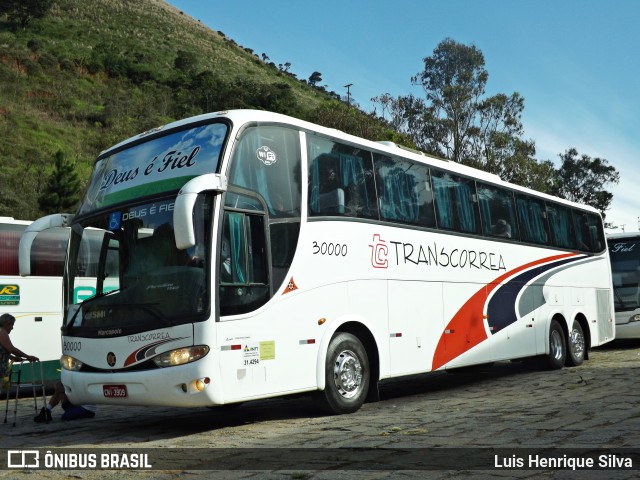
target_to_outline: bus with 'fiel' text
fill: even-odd
[[[283,115],[261,111],[239,110],[200,115],[142,133],[100,153],[78,212],[44,217],[34,223],[33,233],[57,224],[71,228],[65,267],[62,380],[71,402],[127,405],[214,406],[310,391],[326,411],[345,414],[357,410],[366,399],[376,399],[380,381],[400,376],[455,369],[510,359],[523,359],[550,369],[581,365],[592,348],[614,339],[613,298],[609,261],[601,216],[596,210],[501,181],[500,177],[390,144],[369,141]],[[99,245],[94,296],[79,303],[73,294],[89,263],[89,242]],[[19,254],[29,255],[28,237],[23,237]]]
[[[613,281],[616,330],[616,338],[640,338],[640,232],[628,232],[607,235]]]

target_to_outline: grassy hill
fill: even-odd
[[[43,18],[33,20],[23,30],[0,16],[0,181],[0,215],[33,220],[40,215],[37,199],[45,184],[58,151],[74,162],[84,186],[88,179],[93,161],[102,149],[134,134],[179,118],[216,110],[247,107],[273,110],[326,124],[372,138],[389,137],[392,133],[356,109],[347,112],[335,95],[315,88],[259,58],[255,53],[238,45],[221,32],[215,32],[161,0],[54,0],[52,8]]]

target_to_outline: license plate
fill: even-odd
[[[127,397],[127,392],[126,385],[103,385],[103,391],[104,397],[109,398],[122,398]]]

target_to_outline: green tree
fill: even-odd
[[[55,155],[55,164],[54,169],[47,180],[44,190],[38,198],[39,209],[45,214],[48,214],[68,211],[76,206],[80,198],[80,193],[81,183],[75,169],[75,163],[66,160],[62,151],[58,151]]]
[[[584,154],[580,155],[575,148],[571,148],[559,155],[562,163],[556,174],[555,194],[563,198],[576,202],[590,205],[599,210],[604,217],[606,211],[609,207],[613,198],[613,194],[604,189],[606,185],[619,183],[619,174],[613,166],[609,165],[607,159],[593,158]]]
[[[524,100],[517,92],[509,96],[501,94],[485,98],[484,94],[488,77],[483,54],[477,47],[464,45],[447,38],[438,45],[431,56],[424,58],[424,70],[412,78],[413,82],[422,86],[426,96],[424,106],[411,99],[403,100],[411,112],[413,128],[421,128],[415,133],[424,137],[415,143],[425,146],[428,151],[460,163],[468,164],[500,175],[506,167],[503,163],[516,153],[522,131],[521,114],[524,108]]]
[[[438,45],[431,56],[423,58],[424,70],[411,79],[422,86],[426,95],[426,110],[424,114],[424,122],[423,132],[430,144],[429,150],[460,163],[468,156],[465,152],[468,145],[472,127],[479,112],[479,103],[488,78],[488,73],[484,67],[484,56],[477,47],[462,45],[448,38]]]
[[[198,67],[198,57],[194,52],[182,50],[179,50],[176,57],[174,61],[174,67],[185,76],[190,76],[194,74]]]
[[[322,75],[319,71],[314,71],[310,76],[308,80],[309,85],[313,87],[315,87],[318,83],[322,81]]]
[[[33,19],[44,17],[48,13],[52,6],[53,0],[2,0],[0,3],[0,15],[7,15],[8,20],[15,25],[19,26],[24,30]]]

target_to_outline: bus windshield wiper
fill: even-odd
[[[78,306],[78,307],[69,321],[65,322],[65,326],[70,330],[74,325],[76,318],[84,305],[88,304],[100,298],[102,298],[112,294],[113,293],[118,292],[122,289],[116,288],[118,289],[111,290],[97,294],[82,301]]]

